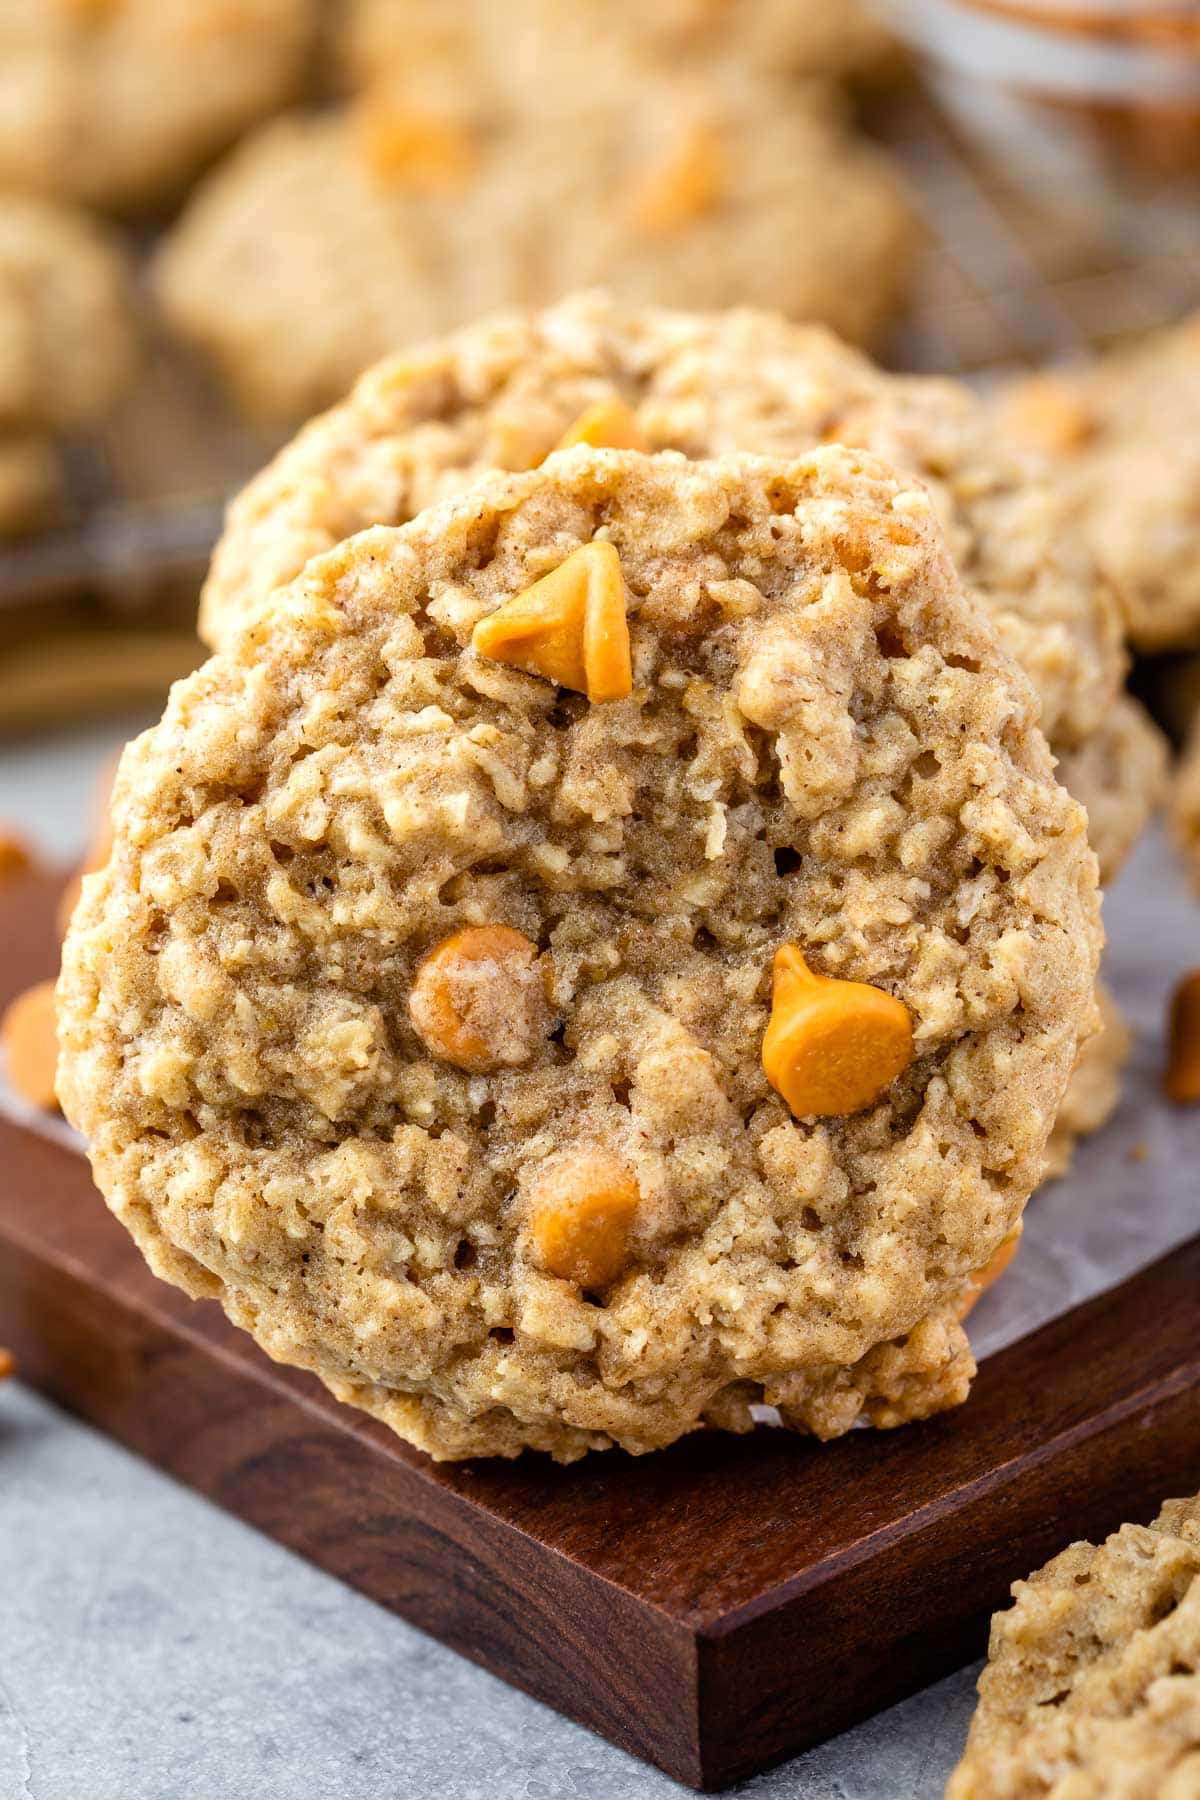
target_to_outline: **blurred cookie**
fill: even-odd
[[[134,345],[125,263],[115,245],[85,216],[54,202],[0,193],[0,429],[68,434],[96,424],[107,412],[131,373]]]
[[[563,125],[537,115],[500,134],[472,130],[446,113],[427,112],[368,94],[349,112],[277,121],[241,147],[201,186],[159,256],[156,285],[166,317],[181,335],[205,349],[250,414],[297,418],[338,397],[363,367],[400,345],[502,305],[537,303],[599,278],[625,297],[720,305],[739,297],[833,324],[854,337],[868,335],[894,314],[905,294],[917,232],[906,196],[885,157],[851,137],[826,108],[723,87],[720,94],[665,84],[645,111],[586,109]]]
[[[194,175],[250,125],[297,95],[317,15],[314,0],[5,0],[0,12],[0,182],[118,210],[150,208],[174,197]]]
[[[117,782],[113,857],[85,882],[63,956],[60,1090],[68,1114],[87,1134],[98,1183],[161,1275],[220,1302],[275,1358],[300,1364],[437,1456],[657,1448],[706,1421],[744,1430],[760,1401],[818,1436],[919,1416],[963,1398],[972,1363],[955,1314],[971,1278],[1020,1220],[1082,1037],[1091,1029],[1100,919],[1084,816],[1054,778],[1032,691],[960,586],[925,492],[862,453],[832,447],[797,462],[731,456],[714,463],[579,446],[522,475],[496,476],[398,528],[362,533],[313,563],[195,676],[175,686],[163,723],[127,750]]]
[[[1191,318],[1173,330],[1155,334],[1140,348],[1107,358],[1081,371],[1035,377],[1013,389],[1004,402],[1004,417],[1050,457],[1079,508],[1083,525],[1100,562],[1118,590],[1131,643],[1147,652],[1200,643],[1200,429],[1200,318]]]
[[[534,94],[540,107],[576,107],[599,82],[629,94],[639,83],[677,74],[681,67],[695,73],[722,73],[732,66],[775,82],[781,78],[872,78],[897,65],[899,50],[875,13],[855,0],[655,0],[638,7],[615,7],[600,0],[512,0],[501,9],[487,0],[462,0],[450,7],[441,0],[350,0],[346,31],[348,72],[355,85],[397,84],[414,96],[454,97],[478,114],[525,113]]]
[[[537,465],[591,409],[620,403],[645,446],[704,457],[730,450],[793,456],[825,440],[847,437],[928,483],[962,575],[987,605],[1006,646],[1032,677],[1042,702],[1044,726],[1068,779],[1093,816],[1093,837],[1106,877],[1114,872],[1162,792],[1166,751],[1144,712],[1121,695],[1125,660],[1113,598],[1063,524],[1061,503],[970,392],[954,383],[888,375],[826,333],[748,310],[709,315],[630,307],[594,295],[543,312],[498,317],[380,364],[342,404],[309,425],[232,504],[202,600],[201,631],[209,643],[220,643],[258,598],[300,571],[308,558],[372,523],[399,523],[439,497],[463,488],[488,469]]]
[[[989,1661],[980,1679],[978,1706],[962,1762],[947,1787],[947,1800],[1034,1800],[1045,1795],[1094,1800],[1194,1800],[1200,1786],[1200,1501],[1168,1501],[1151,1526],[1125,1525],[1100,1545],[1076,1542],[1027,1580],[1013,1584],[1014,1607],[993,1619]]]

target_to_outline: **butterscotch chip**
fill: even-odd
[[[785,945],[775,953],[771,1017],[763,1042],[762,1059],[766,1076],[797,1118],[835,1116],[861,1111],[874,1104],[911,1063],[913,1055],[912,1021],[904,1004],[882,990],[867,984],[815,975],[796,946]]]
[[[474,1073],[525,1064],[540,1050],[553,1025],[535,943],[506,925],[465,927],[442,942],[418,965],[409,999],[409,1012],[416,1030],[434,1056]]]
[[[199,170],[252,123],[287,102],[300,88],[317,18],[314,0],[54,0],[6,0],[0,11],[0,68],[3,72],[5,104],[0,107],[0,186],[67,198],[104,209],[141,210],[175,196]]]
[[[15,1362],[10,1352],[0,1348],[0,1380],[11,1376],[15,1368]]]
[[[678,143],[670,147],[659,165],[637,176],[629,204],[635,229],[650,234],[671,233],[719,208],[729,186],[729,168],[718,133],[701,121],[695,121],[686,129]]]
[[[1046,1795],[1092,1800],[1192,1800],[1200,1788],[1200,1503],[1196,1500],[1169,1500],[1151,1526],[1124,1525],[1100,1545],[1075,1542],[1027,1580],[1013,1583],[1014,1606],[993,1619],[988,1663],[979,1679],[979,1701],[964,1756],[947,1787],[947,1800],[1039,1800]]]
[[[700,457],[736,450],[791,457],[841,434],[927,484],[965,578],[990,613],[1006,647],[1031,676],[1041,698],[1043,723],[1069,788],[1086,804],[1104,878],[1112,877],[1163,795],[1166,747],[1142,709],[1122,692],[1126,659],[1116,605],[1039,468],[967,390],[947,381],[889,375],[825,333],[760,312],[681,313],[588,296],[536,313],[502,316],[379,364],[341,405],[311,425],[235,500],[204,591],[200,630],[211,644],[236,630],[255,601],[300,572],[308,558],[372,523],[399,524],[433,502],[465,489],[491,468],[529,469],[549,454],[592,408],[624,408],[645,446]]]
[[[982,1297],[1008,1270],[1015,1258],[1020,1245],[1021,1232],[1019,1228],[1006,1238],[985,1264],[971,1274],[964,1289],[957,1308],[957,1316],[961,1322],[966,1319]]]
[[[1169,816],[1173,840],[1186,865],[1194,886],[1200,891],[1200,714],[1198,714],[1187,739],[1172,781]]]
[[[584,1290],[606,1289],[625,1272],[629,1262],[629,1235],[642,1199],[628,1167],[610,1153],[593,1147],[573,1148],[549,1166],[533,1185],[530,1198],[531,1230],[536,1261],[547,1273]]]
[[[0,826],[0,880],[10,879],[15,876],[27,873],[34,867],[35,859],[28,841],[23,837]]]
[[[12,1087],[33,1106],[49,1110],[57,1107],[55,1086],[58,1051],[55,1017],[55,984],[52,980],[37,984],[11,1002],[0,1021],[0,1044],[3,1048],[7,1075]]]
[[[1182,978],[1173,995],[1170,1008],[1168,1065],[1164,1085],[1168,1099],[1181,1105],[1200,1101],[1200,969]]]
[[[278,1358],[297,1362],[437,1456],[659,1448],[710,1419],[739,1430],[761,1400],[796,1428],[834,1437],[862,1418],[890,1427],[963,1398],[972,1361],[954,1314],[965,1282],[1016,1226],[1091,1013],[1099,932],[1095,869],[1082,812],[1055,780],[1033,693],[959,583],[925,490],[861,452],[830,448],[793,462],[733,456],[710,462],[578,446],[432,507],[404,526],[366,531],[314,561],[198,674],[174,687],[164,723],[128,749],[117,790],[114,856],[87,884],[64,950],[62,1091],[109,1203],[169,1279],[215,1297]],[[598,544],[621,568],[634,684],[604,703],[477,653],[478,626]],[[867,1042],[871,1084],[850,1112],[798,1118],[762,1066],[777,951],[802,945],[837,997],[871,990]]]
[[[356,109],[355,120],[361,153],[369,169],[383,181],[394,181],[427,191],[460,191],[470,178],[476,157],[469,137],[455,122],[401,103],[385,94],[365,96]]]
[[[472,648],[482,657],[518,668],[588,697],[596,704],[627,698],[633,690],[625,589],[619,556],[611,542],[598,539],[578,547],[561,565],[477,623],[472,636]]]

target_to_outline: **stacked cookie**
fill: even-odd
[[[889,380],[831,338],[766,315],[675,315],[591,299],[478,327],[384,365],[298,439],[234,507],[205,599],[204,629],[218,650],[121,765],[108,867],[87,879],[63,957],[60,1095],[88,1139],[98,1184],[161,1274],[220,1303],[276,1357],[302,1365],[436,1456],[656,1448],[703,1424],[745,1431],[763,1408],[821,1437],[920,1417],[965,1398],[973,1365],[960,1319],[1010,1253],[1096,1006],[1098,876],[1083,809],[1059,782],[1039,718],[1079,760],[1112,720],[1122,657],[1103,589],[1058,544],[1053,507],[957,388]],[[1103,849],[1119,859],[1128,823]]]
[[[1197,509],[1200,470],[1194,422],[1200,402],[1200,321],[1192,318],[1137,347],[1074,372],[1055,373],[1020,384],[1004,399],[1004,419],[1046,455],[1054,478],[1073,502],[1078,529],[1090,544],[1119,597],[1129,641],[1143,653],[1196,653],[1200,648],[1200,519]],[[1182,718],[1187,740],[1173,789],[1172,818],[1176,841],[1200,884],[1200,680],[1193,671],[1174,687],[1189,702],[1190,720]]]

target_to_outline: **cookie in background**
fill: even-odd
[[[390,351],[503,306],[541,304],[598,279],[627,299],[717,307],[737,302],[770,304],[794,317],[827,322],[853,338],[871,338],[905,303],[919,235],[907,193],[887,157],[850,131],[829,99],[738,80],[698,85],[677,80],[635,90],[620,102],[584,94],[567,118],[542,105],[499,127],[483,127],[383,89],[366,92],[346,111],[288,117],[250,138],[201,185],[158,253],[154,284],[168,325],[207,355],[250,416],[294,421],[340,397],[360,370]]]
[[[0,183],[119,212],[143,212],[176,199],[200,170],[256,121],[300,95],[318,16],[317,0],[5,0],[0,12]]]

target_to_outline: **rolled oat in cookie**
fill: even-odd
[[[1169,1500],[1150,1526],[1125,1525],[1098,1546],[1078,1541],[1013,1590],[1015,1605],[993,1619],[989,1659],[979,1681],[979,1702],[964,1757],[946,1789],[949,1800],[1189,1800],[1200,1790],[1200,1501]]]
[[[660,1447],[706,1422],[744,1430],[761,1402],[797,1429],[834,1437],[862,1418],[890,1426],[964,1398],[972,1363],[956,1314],[967,1285],[1019,1222],[1082,1038],[1092,1029],[1099,930],[1096,870],[1082,811],[1055,780],[1031,688],[960,586],[926,492],[862,453],[833,447],[793,462],[733,456],[712,462],[578,446],[521,475],[494,476],[397,527],[366,531],[312,562],[172,696],[163,722],[128,749],[117,782],[110,864],[87,878],[63,956],[60,1097],[86,1136],[99,1186],[161,1275],[220,1302],[277,1359],[300,1364],[437,1457]]]
[[[1113,597],[1065,527],[1058,498],[970,392],[952,382],[888,375],[826,332],[753,310],[706,314],[633,307],[590,294],[539,313],[508,314],[389,359],[364,376],[345,401],[308,425],[232,504],[204,592],[200,631],[214,645],[239,627],[252,603],[300,571],[307,559],[372,523],[399,523],[492,468],[531,469],[590,418],[619,401],[642,446],[704,457],[735,450],[792,457],[835,438],[867,448],[928,485],[962,576],[990,613],[1003,642],[1030,675],[1041,701],[1042,723],[1069,785],[1088,808],[1104,877],[1113,875],[1160,797],[1165,777],[1165,747],[1142,709],[1122,695],[1125,655]]]

